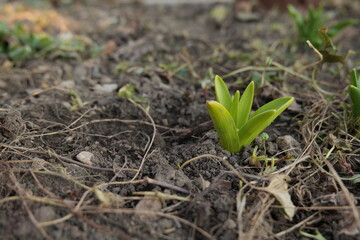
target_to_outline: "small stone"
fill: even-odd
[[[206,137],[213,140],[218,140],[219,138],[218,133],[217,135],[216,131],[208,131],[210,132],[206,133]]]
[[[0,81],[0,89],[6,89],[8,85],[6,82],[7,81],[1,80]]]
[[[36,157],[32,159],[33,161],[31,167],[32,170],[37,171],[42,170],[44,169],[47,162],[43,159],[41,159]]]
[[[75,82],[72,80],[65,80],[61,82],[59,86],[60,87],[66,89],[74,89],[75,85]]]
[[[34,211],[34,214],[36,218],[39,222],[43,222],[53,220],[56,218],[57,214],[55,212],[53,207],[49,206],[42,206]]]
[[[235,220],[234,222],[232,219],[227,219],[224,224],[224,226],[228,229],[232,229],[236,228],[237,224],[236,226]]]
[[[144,198],[145,199],[140,200],[136,206],[135,209],[135,211],[137,211],[141,213],[141,211],[160,211],[162,207],[162,204],[160,200],[156,198],[152,199],[148,199]],[[139,217],[143,220],[154,219],[156,219],[156,216],[154,215],[142,215]]]
[[[87,151],[83,151],[79,153],[76,157],[77,160],[83,163],[91,166],[92,164],[91,160],[94,156],[94,154],[90,152]]]
[[[290,150],[289,153],[295,158],[299,156],[301,152],[301,144],[291,136],[289,135],[284,135],[286,136],[278,137],[276,140],[277,146],[278,144],[279,149],[284,150],[282,151]]]
[[[209,154],[214,155],[218,154],[216,153],[218,152],[214,149],[210,150],[209,149]]]
[[[107,83],[103,84],[96,84],[94,88],[95,91],[98,92],[110,93],[114,91],[118,88],[118,84],[114,83]]]

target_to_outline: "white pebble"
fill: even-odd
[[[94,156],[94,154],[90,152],[87,151],[83,151],[79,153],[76,157],[77,160],[83,163],[91,166],[92,164],[91,160]]]

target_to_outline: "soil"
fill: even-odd
[[[356,180],[360,170],[359,139],[348,120],[349,102],[347,95],[348,76],[346,70],[360,64],[360,53],[350,54],[345,67],[334,64],[324,64],[317,75],[315,87],[311,79],[313,67],[303,68],[317,60],[317,55],[304,44],[296,41],[297,33],[289,16],[276,10],[253,9],[259,17],[248,22],[237,19],[230,4],[222,3],[229,10],[224,20],[215,20],[209,16],[215,4],[148,4],[132,1],[53,1],[55,5],[29,2],[27,6],[14,2],[0,4],[7,7],[12,6],[19,11],[54,11],[65,20],[66,30],[90,40],[92,45],[102,46],[102,50],[95,54],[88,54],[76,59],[63,59],[50,56],[39,59],[29,59],[13,65],[5,56],[0,58],[0,146],[1,150],[0,171],[0,239],[271,239],[307,239],[318,232],[326,239],[358,239],[360,222],[357,199],[360,195],[359,184]],[[265,130],[269,137],[266,142],[258,138],[239,153],[230,153],[222,148],[207,111],[205,101],[215,99],[212,83],[214,74],[224,76],[237,69],[244,70],[224,79],[231,87],[232,92],[237,89],[243,90],[252,79],[256,84],[254,109],[273,99],[283,96],[294,96],[296,101]],[[349,50],[359,51],[359,24],[348,28],[333,40],[340,54],[346,55]],[[325,6],[335,20],[348,17],[359,18],[360,9],[355,1],[336,1]],[[297,211],[293,217],[287,215],[282,202],[276,194],[288,194]],[[120,98],[117,91],[127,84],[135,86],[135,99]],[[259,147],[257,153],[274,159],[274,168],[268,161],[250,162],[255,147]],[[282,176],[281,186],[275,193],[265,189],[275,176]],[[45,29],[55,35],[61,30],[49,20]],[[84,104],[77,105],[68,89],[76,92]],[[76,156],[82,152],[91,153],[82,164]],[[255,70],[264,66],[269,56],[273,62],[263,70]],[[193,160],[182,168],[178,167],[189,159]]]

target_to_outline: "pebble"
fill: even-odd
[[[237,225],[232,219],[227,219],[224,224],[225,227],[229,229],[235,229]]]
[[[75,87],[75,82],[72,80],[65,80],[61,82],[59,86],[60,87],[66,89],[74,89]]]
[[[83,151],[79,153],[76,157],[77,160],[83,163],[91,166],[92,165],[93,165],[91,161],[91,160],[94,156],[94,154],[90,152],[86,151]]]
[[[42,206],[34,211],[34,214],[36,218],[39,222],[43,222],[53,220],[55,219],[57,215],[53,207],[47,206]]]
[[[114,91],[118,88],[118,84],[114,83],[107,83],[103,84],[96,84],[94,88],[95,91],[98,92],[110,93]]]
[[[281,150],[287,150],[292,149],[289,151],[292,156],[296,158],[297,157],[300,155],[301,151],[301,144],[291,136],[289,135],[284,135],[286,136],[279,137],[276,139],[276,143]]]

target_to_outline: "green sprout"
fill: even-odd
[[[217,101],[207,101],[207,107],[214,124],[215,129],[219,136],[223,148],[231,152],[239,152],[243,147],[251,144],[253,140],[293,102],[294,98],[292,97],[285,97],[274,100],[264,105],[254,112],[255,113],[250,114],[253,102],[254,92],[254,82],[251,82],[247,87],[241,97],[239,91],[236,91],[235,95],[231,96],[225,83],[220,76],[215,76],[215,90]]]
[[[320,6],[316,9],[309,5],[308,12],[308,16],[303,16],[291,3],[288,7],[288,12],[295,24],[299,33],[301,42],[304,42],[308,40],[316,47],[318,47],[321,45],[322,41],[321,37],[317,34],[317,30],[325,27],[325,24],[329,21],[329,17],[325,14],[322,7]],[[337,35],[340,31],[349,26],[354,25],[358,23],[358,21],[354,19],[346,19],[336,23],[329,28],[329,37],[333,37]]]
[[[348,89],[351,103],[352,107],[352,113],[355,120],[356,121],[360,123],[360,76],[357,76],[357,70],[354,68],[351,73],[351,84]]]
[[[260,162],[263,161],[265,164],[265,169],[263,173],[265,175],[266,175],[270,174],[276,170],[275,162],[279,159],[277,159],[273,157],[270,158],[264,155],[262,155],[258,156],[257,154],[258,146],[255,146],[253,150],[253,152],[249,160],[249,163],[250,165],[259,167],[261,166]]]
[[[262,141],[265,154],[266,154],[266,142],[269,138],[269,136],[266,132],[262,132],[259,137],[260,137],[260,138]]]
[[[314,239],[319,240],[326,240],[326,238],[322,235],[318,229],[315,229],[315,234],[311,234],[303,231],[300,231],[300,234],[303,236]]]
[[[71,106],[69,110],[72,111],[78,111],[83,108],[91,102],[83,101],[79,94],[74,91],[75,90],[69,89],[68,91],[71,96],[72,102]]]
[[[143,103],[147,102],[147,100],[146,98],[138,97],[135,95],[135,86],[132,84],[127,84],[125,85],[119,89],[118,94],[119,97],[133,100],[134,101],[139,103]]]

